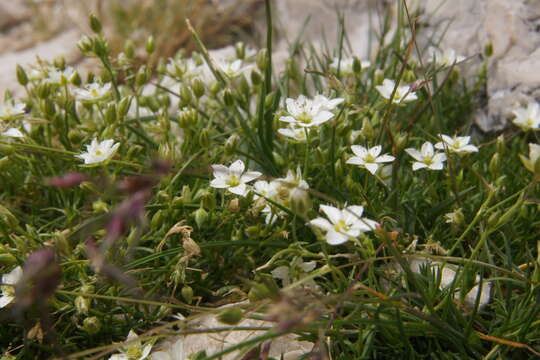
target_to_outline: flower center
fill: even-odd
[[[90,93],[92,97],[98,97],[99,95],[98,91],[96,89],[92,89],[91,91],[90,89]]]
[[[104,154],[103,153],[101,150],[96,150],[95,153],[96,156],[100,156]]]
[[[364,161],[367,163],[373,163],[377,160],[376,159],[373,155],[369,154],[368,154],[364,157]]]
[[[136,347],[131,347],[133,348],[129,348],[126,352],[126,354],[129,360],[137,360],[141,358],[142,354],[142,352],[140,348]]]
[[[240,185],[240,181],[238,177],[236,175],[232,175],[227,179],[226,184],[231,187],[235,187],[239,185]]]
[[[338,231],[336,232],[341,232],[349,230],[349,224],[348,226],[344,220],[340,220],[335,224],[334,225],[334,230]]]
[[[426,165],[430,165],[433,164],[433,159],[430,155],[429,157],[424,157],[423,161]]]
[[[297,116],[297,120],[303,123],[307,124],[311,123],[313,119],[312,116],[305,111],[299,115]]]

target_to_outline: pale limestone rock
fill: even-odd
[[[185,357],[203,350],[209,355],[214,354],[234,345],[264,334],[267,330],[237,331],[232,330],[224,332],[203,334],[192,334],[184,336],[175,336],[167,339],[156,347],[156,351],[165,351],[171,347],[174,342],[183,341],[183,352]],[[299,341],[296,336],[292,334],[272,339],[269,356],[280,359],[283,354],[283,359],[288,360],[296,359],[302,355],[309,353],[313,349],[314,343],[303,341]],[[209,329],[227,326],[217,320],[216,315],[211,314],[202,316],[192,320],[187,320],[186,329]],[[272,322],[248,319],[243,319],[236,325],[240,327],[261,327],[270,328],[274,326]],[[240,351],[236,351],[223,356],[223,360],[235,359],[240,353]]]
[[[21,51],[4,54],[0,56],[0,90],[4,91],[9,89],[18,95],[24,94],[24,89],[17,83],[15,70],[17,64],[24,66],[36,63],[36,56],[44,60],[51,61],[55,58],[63,55],[68,63],[72,63],[81,57],[76,45],[80,38],[80,34],[78,30],[73,29],[62,33],[58,36],[48,41],[38,44],[34,47],[26,49]]]
[[[14,25],[29,18],[31,14],[30,8],[22,1],[18,0],[11,0],[7,1],[2,1],[0,4],[0,29]]]

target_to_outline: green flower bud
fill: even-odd
[[[93,316],[94,317],[89,317],[84,319],[83,322],[83,328],[87,333],[92,335],[96,334],[100,331],[101,327],[101,323],[99,319],[97,317]]]
[[[13,265],[17,263],[17,260],[12,254],[8,253],[0,253],[0,265],[5,266]]]
[[[203,190],[201,194],[201,205],[202,207],[211,211],[212,210],[216,207],[216,201],[215,197],[213,193],[207,190]]]
[[[153,36],[152,35],[148,37],[148,38],[145,45],[145,49],[148,54],[152,54],[155,50],[155,40]]]
[[[222,311],[217,317],[220,322],[230,325],[235,325],[237,324],[242,320],[243,316],[243,312],[240,308],[236,307],[231,307],[233,308],[228,308]]]
[[[208,214],[204,208],[202,207],[200,208],[194,212],[195,221],[199,229],[204,225],[208,218]]]
[[[237,42],[235,45],[235,46],[236,57],[239,59],[244,59],[245,57],[245,44],[242,42]]]
[[[99,200],[92,203],[92,208],[95,214],[100,214],[109,212],[109,208],[106,202],[102,201],[103,200]]]
[[[25,70],[24,69],[21,65],[17,64],[16,69],[16,73],[17,81],[18,81],[20,85],[25,86],[28,84],[28,77]]]
[[[109,104],[108,105],[105,114],[105,122],[108,124],[112,124],[116,123],[117,108],[115,103],[111,103]]]
[[[306,190],[296,187],[291,190],[290,196],[290,203],[292,211],[305,217],[309,211],[312,207],[312,203],[309,194]]]
[[[90,27],[92,30],[94,32],[98,34],[101,33],[102,29],[102,25],[98,18],[93,14],[91,14],[90,17],[90,22],[89,20]]]
[[[121,99],[118,105],[117,112],[117,120],[122,121],[128,113],[131,102],[131,97],[127,96]]]
[[[493,46],[492,42],[490,42],[485,46],[484,51],[484,53],[486,57],[491,57],[493,54]]]
[[[194,79],[192,82],[192,89],[193,93],[198,99],[202,97],[205,93],[205,84],[199,79]]]
[[[199,135],[198,140],[199,145],[203,148],[207,148],[209,147],[211,143],[209,134],[209,130],[205,128],[201,130]]]
[[[276,96],[275,92],[271,92],[265,97],[265,101],[264,104],[265,108],[270,108],[274,102],[276,97]]]
[[[498,153],[495,153],[492,157],[489,164],[489,170],[491,174],[493,177],[497,177],[499,169],[500,163],[500,157]]]
[[[145,65],[143,65],[138,71],[136,75],[135,82],[136,86],[140,88],[141,87],[145,85],[148,81],[149,79],[147,69]]]
[[[181,106],[185,106],[190,104],[192,99],[192,93],[190,89],[186,86],[182,86],[182,87],[180,90],[180,94]]]
[[[85,55],[91,52],[93,48],[93,40],[87,36],[83,36],[77,43],[77,46],[83,55]]]
[[[192,202],[192,194],[189,185],[185,185],[182,187],[181,196],[183,201],[187,204]]]
[[[75,302],[75,308],[78,314],[88,314],[90,307],[90,301],[88,298],[81,296],[77,296],[75,299],[74,304]]]
[[[268,57],[268,53],[266,48],[262,48],[258,53],[256,57],[256,64],[259,69],[263,72],[266,70]]]
[[[130,59],[133,59],[135,55],[135,46],[132,40],[127,40],[125,43],[124,48],[124,52],[126,56]]]
[[[227,88],[227,89],[224,90],[223,95],[223,100],[224,104],[228,107],[233,107],[235,102],[231,90]]]
[[[374,72],[374,85],[381,85],[384,79],[384,74],[383,70],[379,69],[376,69]]]
[[[215,81],[213,81],[210,85],[209,89],[211,94],[215,96],[221,89],[221,84],[219,82]]]
[[[191,304],[193,299],[194,293],[193,289],[188,285],[186,285],[182,287],[181,292],[182,297],[187,304]]]
[[[230,156],[230,155],[234,154],[237,148],[238,140],[239,142],[239,136],[236,134],[234,134],[230,136],[225,143],[224,147],[225,149],[225,154]]]
[[[504,156],[506,148],[504,134],[502,134],[498,136],[496,142],[496,151],[500,156]]]
[[[10,155],[14,153],[15,151],[15,149],[13,145],[4,144],[0,144],[0,153],[7,155]]]
[[[262,83],[262,79],[261,75],[258,71],[254,70],[252,70],[251,73],[251,80],[254,86],[258,86]]]
[[[366,139],[371,140],[374,138],[375,134],[375,133],[370,120],[366,117],[365,117],[362,122],[361,135]]]
[[[158,210],[153,216],[151,220],[151,227],[154,229],[159,229],[163,223],[164,218],[163,213],[164,213],[163,210]]]
[[[360,74],[362,70],[361,62],[358,57],[354,56],[353,59],[353,66],[352,68],[354,73],[356,74]]]

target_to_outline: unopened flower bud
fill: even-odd
[[[75,299],[74,304],[75,302],[75,308],[78,314],[88,314],[90,307],[90,301],[89,299],[82,296],[77,296]]]
[[[231,155],[235,153],[239,139],[239,137],[237,134],[233,134],[227,139],[224,146],[225,148],[225,154],[227,155]]]
[[[159,210],[152,216],[151,223],[150,221],[152,229],[159,229],[163,223],[164,218],[163,214],[163,210]]]
[[[366,139],[371,140],[373,139],[374,135],[375,135],[374,130],[369,119],[366,116],[363,120],[361,131],[362,136]]]
[[[147,40],[145,45],[145,49],[148,54],[152,54],[155,50],[155,40],[153,36],[149,36]]]
[[[88,36],[84,36],[78,41],[77,46],[83,55],[85,55],[91,52],[93,48],[93,41]]]
[[[238,198],[234,198],[228,203],[227,208],[230,212],[237,212],[240,208],[239,200]]]
[[[186,86],[182,86],[182,87],[180,90],[180,98],[182,106],[185,106],[190,104],[192,99],[192,93],[190,89]]]
[[[362,67],[360,59],[356,56],[354,56],[353,59],[353,64],[352,68],[354,73],[356,74],[360,74],[362,70]]]
[[[101,33],[102,29],[102,27],[101,23],[97,17],[93,14],[92,15],[91,13],[89,22],[91,30],[94,32],[98,34]]]
[[[92,208],[95,214],[100,214],[109,212],[109,208],[106,202],[102,201],[103,200],[99,200],[92,203]]]
[[[291,210],[296,213],[305,216],[312,207],[312,203],[308,192],[304,189],[296,187],[291,190],[290,197]]]
[[[235,45],[235,46],[236,57],[239,59],[244,59],[245,57],[245,44],[242,42],[237,42]]]
[[[83,322],[83,327],[84,331],[91,335],[96,334],[100,331],[101,327],[101,322],[97,317],[93,316],[94,317],[89,317],[84,319]]]
[[[261,75],[258,71],[254,70],[252,70],[251,73],[251,80],[254,86],[257,86],[261,84],[262,83],[262,79]]]
[[[493,177],[496,177],[498,174],[500,162],[500,157],[498,153],[495,153],[492,157],[489,163],[489,168],[490,172]]]
[[[378,85],[382,84],[382,83],[384,79],[384,74],[383,70],[379,69],[376,69],[374,72],[374,85]]]
[[[181,290],[181,294],[184,300],[187,304],[191,304],[192,300],[193,300],[194,292],[192,288],[188,285],[184,285]]]
[[[204,225],[208,218],[208,213],[202,207],[200,208],[194,212],[194,215],[195,221],[199,229]]]
[[[263,72],[266,70],[268,57],[268,53],[266,48],[264,48],[259,51],[256,58],[256,63],[258,68]]]
[[[234,106],[234,98],[231,90],[227,88],[227,89],[224,90],[223,95],[223,100],[224,104],[228,107],[230,107]]]
[[[218,316],[218,320],[223,323],[230,325],[234,325],[238,324],[243,317],[243,312],[240,308],[236,307],[231,307],[233,308],[228,308],[222,311]]]
[[[24,69],[21,65],[17,64],[16,70],[16,74],[17,80],[18,81],[20,85],[25,86],[28,84],[28,77],[25,70]]]
[[[192,89],[193,93],[198,99],[202,97],[205,93],[205,84],[199,79],[197,78],[192,81]]]

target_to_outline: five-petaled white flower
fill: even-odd
[[[75,156],[83,160],[84,160],[84,164],[90,165],[91,164],[98,164],[103,162],[109,159],[114,155],[118,148],[120,144],[118,143],[115,144],[113,139],[107,139],[99,142],[95,137],[90,144],[86,146],[86,152]]]
[[[428,61],[433,62],[441,66],[450,66],[454,64],[454,63],[458,63],[466,59],[464,56],[456,55],[455,50],[451,48],[447,48],[443,51],[435,47],[431,47],[428,51],[428,55],[429,57]]]
[[[393,103],[404,103],[416,100],[417,98],[416,94],[412,91],[410,86],[405,85],[403,86],[398,86],[392,100]],[[388,79],[384,79],[382,85],[376,86],[377,91],[386,99],[390,99],[393,91],[395,87],[395,81]]]
[[[3,120],[9,121],[19,117],[25,114],[25,109],[26,105],[22,103],[5,102],[1,107],[0,105],[0,119]]]
[[[417,161],[414,162],[412,167],[414,171],[423,168],[427,168],[433,170],[439,170],[443,169],[443,163],[447,158],[445,153],[435,153],[433,145],[429,142],[425,142],[422,146],[420,152],[413,148],[408,148],[404,150]]]
[[[330,64],[330,68],[333,72],[337,73],[338,69],[342,75],[348,76],[354,73],[353,67],[354,63],[354,58],[352,57],[342,58],[340,62],[339,57],[334,57],[332,63]],[[371,65],[370,61],[364,60],[360,60],[361,69],[369,68]]]
[[[369,219],[361,217],[363,212],[363,206],[349,206],[341,210],[335,207],[326,205],[321,205],[320,208],[325,214],[329,220],[321,217],[311,220],[310,224],[322,229],[326,232],[326,241],[331,245],[338,245],[346,242],[350,239],[356,238],[362,233],[374,230],[378,223]]]
[[[80,100],[84,102],[96,102],[104,99],[109,96],[111,88],[111,84],[109,83],[102,85],[98,83],[91,83],[86,85],[85,85],[83,89],[75,89],[76,97]]]
[[[245,171],[245,166],[242,160],[237,160],[228,167],[221,165],[212,165],[214,179],[210,182],[210,186],[217,188],[223,188],[237,195],[244,196],[248,193],[247,185],[246,184],[256,179],[262,175],[260,172],[254,171]]]
[[[18,266],[9,273],[3,275],[1,280],[2,284],[0,287],[1,294],[0,297],[0,308],[4,307],[11,303],[15,298],[15,286],[22,276],[23,270],[22,272],[22,267]]]
[[[216,67],[228,77],[231,78],[235,78],[243,74],[250,67],[246,66],[243,66],[243,61],[239,59],[232,61],[219,59],[214,61]]]
[[[50,67],[46,70],[47,76],[45,80],[50,83],[60,85],[66,85],[75,72],[74,68],[70,67],[66,67],[64,70],[60,70],[54,67]]]
[[[326,98],[310,99],[301,94],[297,99],[290,98],[286,99],[286,107],[288,114],[287,116],[281,116],[279,120],[285,122],[293,124],[299,127],[312,127],[317,126],[329,120],[334,117],[333,113],[326,109],[332,106],[336,106],[335,102]]]
[[[467,153],[478,152],[478,148],[476,146],[469,144],[470,140],[470,136],[458,137],[457,136],[451,137],[443,134],[439,134],[443,141],[435,144],[435,149],[443,150],[448,149],[448,151],[463,154]]]
[[[108,360],[142,360],[148,358],[149,355],[152,348],[152,344],[145,344],[144,348],[140,340],[138,340],[138,335],[131,329],[126,340],[128,342],[124,347],[120,349],[121,354],[116,354],[111,356]]]
[[[355,155],[346,161],[347,165],[348,164],[358,165],[367,169],[371,174],[375,174],[381,163],[390,162],[394,161],[395,159],[393,156],[385,154],[384,155],[380,155],[383,146],[376,146],[368,149],[362,146],[358,145],[354,145],[350,147]]]
[[[515,116],[513,123],[521,128],[526,131],[529,130],[540,130],[540,105],[536,102],[529,102],[526,108],[519,108],[512,111]]]

